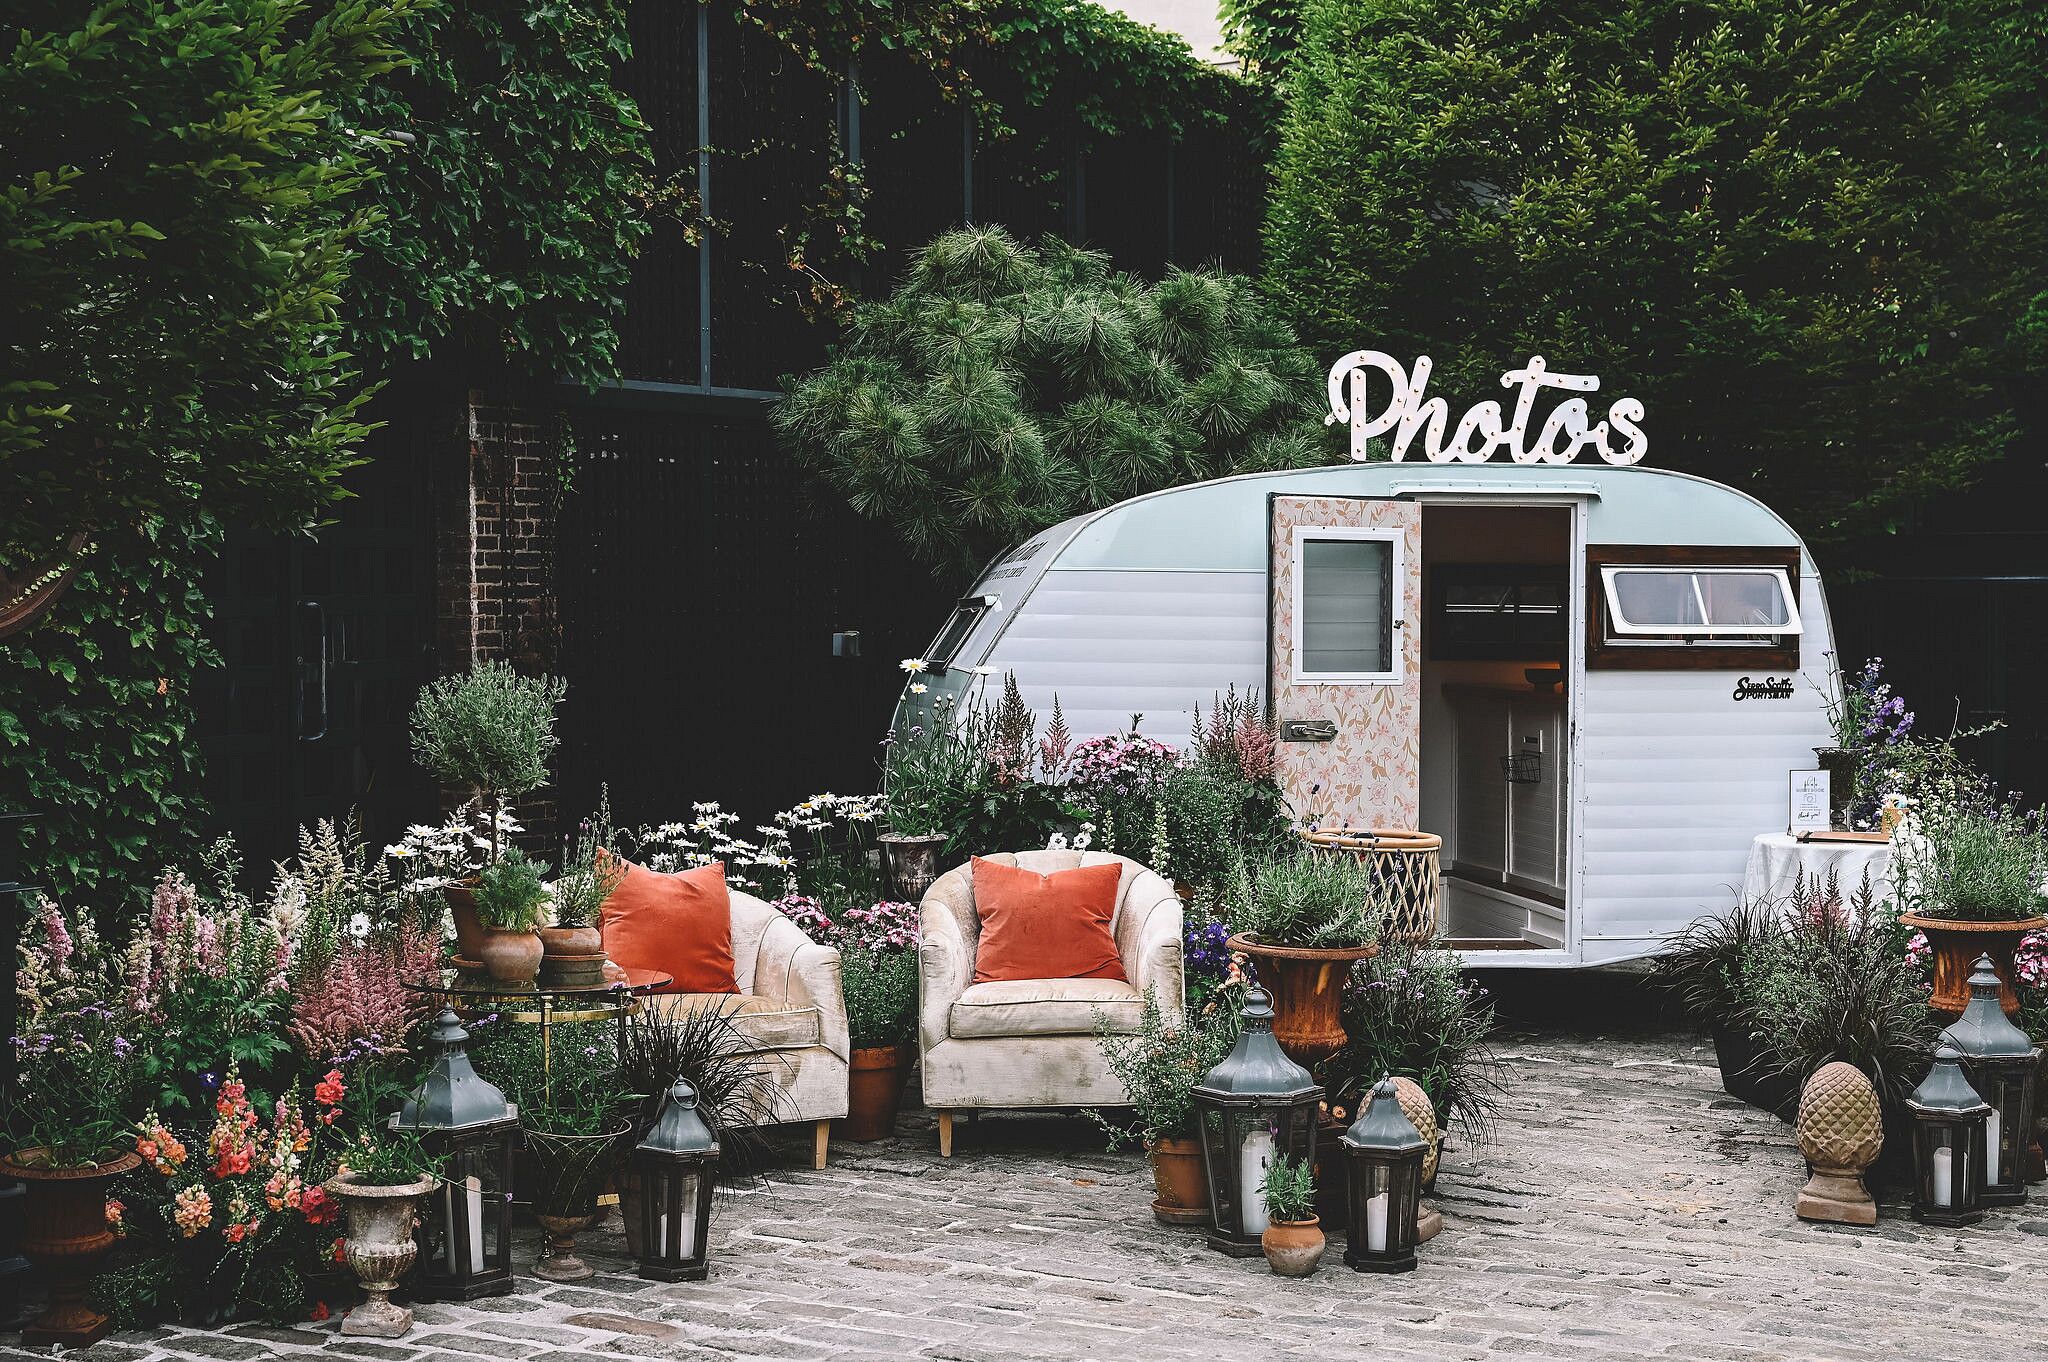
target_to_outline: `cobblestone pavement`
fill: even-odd
[[[1406,1277],[1355,1276],[1332,1251],[1319,1275],[1301,1282],[1272,1278],[1262,1260],[1231,1260],[1204,1249],[1198,1233],[1152,1223],[1149,1179],[1139,1157],[1104,1154],[1091,1126],[1073,1117],[989,1117],[961,1127],[955,1160],[938,1160],[928,1117],[906,1118],[904,1136],[884,1145],[835,1147],[831,1169],[815,1174],[796,1159],[719,1211],[710,1282],[667,1286],[635,1278],[615,1231],[585,1239],[596,1280],[554,1288],[526,1277],[522,1294],[473,1306],[422,1306],[413,1335],[393,1344],[340,1338],[331,1326],[121,1335],[74,1357],[99,1362],[246,1359],[316,1353],[399,1362],[592,1362],[599,1358],[757,1359],[1070,1359],[1459,1358],[1914,1359],[1981,1362],[2048,1357],[2039,1262],[2048,1245],[2048,1209],[2016,1207],[1964,1232],[1921,1228],[1893,1207],[1872,1231],[1804,1225],[1790,1211],[1804,1171],[1784,1124],[1724,1097],[1703,1041],[1669,1036],[1627,1039],[1507,1039],[1510,1092],[1494,1144],[1449,1153],[1438,1191],[1447,1226]],[[0,1359],[44,1355],[0,1346]]]

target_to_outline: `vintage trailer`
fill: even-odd
[[[1141,732],[1178,745],[1226,686],[1265,695],[1281,730],[1279,777],[1296,810],[1330,823],[1421,828],[1444,837],[1444,935],[1489,966],[1564,967],[1642,957],[1697,917],[1733,901],[1754,836],[1786,828],[1789,771],[1812,768],[1831,735],[1832,644],[1819,570],[1793,529],[1750,495],[1697,477],[1621,463],[1375,462],[1229,478],[1150,494],[1051,527],[993,562],[929,649],[933,693],[973,698],[1009,671],[1043,720],[1055,700],[1078,738],[1122,729],[1142,713]]]

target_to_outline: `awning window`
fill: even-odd
[[[1799,635],[1803,630],[1787,570],[1773,566],[1651,566],[1607,565],[1600,567],[1606,607],[1606,633],[1617,638],[1691,638],[1741,640]]]
[[[977,624],[998,603],[995,595],[977,595],[962,599],[926,659],[933,672],[944,672],[952,666]]]

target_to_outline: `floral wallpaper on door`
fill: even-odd
[[[1269,586],[1271,591],[1270,687],[1276,720],[1332,719],[1338,734],[1332,742],[1279,742],[1275,774],[1298,815],[1331,826],[1414,828],[1419,815],[1420,644],[1421,599],[1420,506],[1410,502],[1376,499],[1281,495],[1271,501]],[[1405,625],[1394,634],[1403,664],[1403,680],[1394,684],[1296,684],[1291,681],[1294,614],[1293,529],[1298,525],[1401,529],[1404,545],[1403,592]]]

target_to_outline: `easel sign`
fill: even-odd
[[[1831,778],[1828,770],[1793,770],[1789,777],[1789,833],[1794,836],[1830,830]]]

